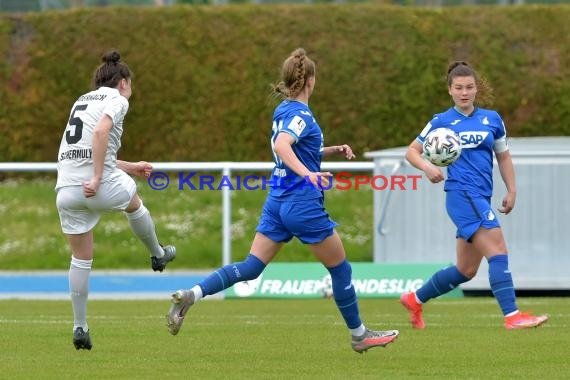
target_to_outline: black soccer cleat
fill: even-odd
[[[89,331],[85,332],[82,327],[79,327],[74,330],[73,337],[73,343],[76,349],[77,350],[84,349],[91,350],[92,346],[91,340],[90,338]]]
[[[164,252],[164,256],[159,258],[159,257],[151,256],[151,263],[153,271],[157,271],[162,272],[165,268],[168,263],[175,259],[176,255],[176,249],[173,245],[162,246]]]

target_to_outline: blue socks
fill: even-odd
[[[249,254],[245,261],[224,266],[214,272],[198,284],[202,290],[204,296],[214,294],[228,288],[238,282],[252,280],[258,277],[265,268],[266,265],[254,255]],[[359,327],[363,324],[359,316],[359,309],[355,290],[352,284],[352,270],[350,265],[345,259],[341,264],[327,269],[331,275],[334,298],[337,305],[349,329],[354,329]]]
[[[508,258],[507,254],[501,254],[488,259],[489,269],[489,280],[491,289],[501,308],[504,315],[517,311],[515,292],[511,274],[508,268]],[[459,272],[456,266],[450,266],[435,273],[416,293],[417,298],[423,303],[433,298],[435,298],[450,291],[460,284],[470,280]]]
[[[489,280],[491,289],[501,308],[504,315],[517,311],[515,292],[511,274],[508,268],[508,258],[507,254],[501,254],[488,259],[489,269]]]
[[[348,261],[344,260],[342,263],[334,267],[327,268],[331,276],[332,281],[333,295],[338,308],[342,315],[349,329],[355,329],[362,325],[362,324],[359,314],[359,309],[355,290],[352,284],[352,270]]]
[[[245,260],[246,261],[231,264],[221,267],[198,284],[201,288],[203,292],[203,296],[215,294],[234,285],[235,283],[243,281],[252,280],[258,277],[265,268],[266,265],[259,259],[250,253]]]
[[[434,274],[421,288],[417,290],[416,295],[419,300],[424,303],[433,298],[435,298],[452,290],[460,284],[470,280],[459,271],[456,266],[450,266],[439,271]]]

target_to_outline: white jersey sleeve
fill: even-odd
[[[93,174],[92,144],[93,130],[104,114],[108,115],[113,121],[113,126],[110,131],[108,145],[105,159],[103,177],[103,183],[110,178],[115,170],[117,153],[121,146],[121,138],[123,130],[123,121],[129,106],[128,100],[121,95],[117,89],[102,87],[96,90],[80,96],[73,105],[67,125],[61,140],[57,161],[58,175],[56,189],[65,186],[79,185],[83,182],[90,180]]]

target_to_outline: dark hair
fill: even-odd
[[[284,62],[282,66],[281,81],[276,85],[272,85],[272,90],[273,94],[283,97],[287,97],[292,98],[298,95],[306,85],[308,78],[315,76],[315,63],[310,58],[306,56],[306,51],[302,48],[296,48]]]
[[[447,75],[447,81],[448,87],[451,87],[454,77],[473,77],[477,86],[477,93],[475,101],[480,105],[492,105],[494,97],[492,89],[485,78],[479,76],[477,72],[465,61],[455,61],[448,66]]]
[[[132,77],[132,73],[126,63],[120,61],[121,56],[119,52],[115,50],[111,50],[102,56],[102,63],[97,68],[94,74],[93,81],[93,85],[96,89],[100,87],[108,87],[115,88],[121,79],[128,79]]]

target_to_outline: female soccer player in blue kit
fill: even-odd
[[[250,252],[245,261],[231,264],[220,268],[190,290],[179,290],[172,295],[172,305],[167,316],[168,328],[171,334],[176,335],[190,306],[207,295],[218,293],[238,282],[256,279],[285,243],[295,237],[308,246],[331,274],[334,299],[349,329],[352,339],[352,348],[360,353],[376,346],[385,346],[395,340],[399,334],[397,330],[381,331],[368,330],[361,322],[356,294],[352,282],[351,267],[347,260],[342,242],[335,229],[336,223],[330,219],[324,207],[324,195],[322,189],[328,188],[331,173],[319,171],[322,157],[340,153],[349,160],[355,156],[348,145],[324,147],[322,132],[307,104],[315,86],[315,65],[302,48],[298,48],[283,62],[281,83],[274,87],[274,93],[286,99],[274,111],[271,143],[275,164],[272,175],[272,184],[260,218]]]
[[[547,315],[535,316],[518,311],[512,278],[508,265],[507,248],[498,219],[490,204],[493,188],[493,151],[507,192],[502,202],[501,213],[508,214],[514,207],[516,196],[515,173],[506,140],[506,130],[502,119],[496,111],[476,107],[475,102],[490,95],[490,89],[466,62],[453,62],[448,69],[448,91],[455,105],[446,111],[435,115],[420,134],[410,145],[407,151],[406,158],[413,166],[423,171],[433,184],[445,179],[440,169],[432,165],[422,158],[422,145],[426,136],[431,130],[444,127],[456,131],[461,138],[462,153],[458,160],[448,167],[445,184],[447,212],[457,228],[457,264],[436,272],[416,293],[403,293],[400,301],[409,312],[412,326],[419,329],[425,328],[422,313],[422,304],[451,290],[474,277],[484,256],[489,263],[489,280],[492,291],[504,314],[504,325],[508,330],[540,326],[548,320]]]

